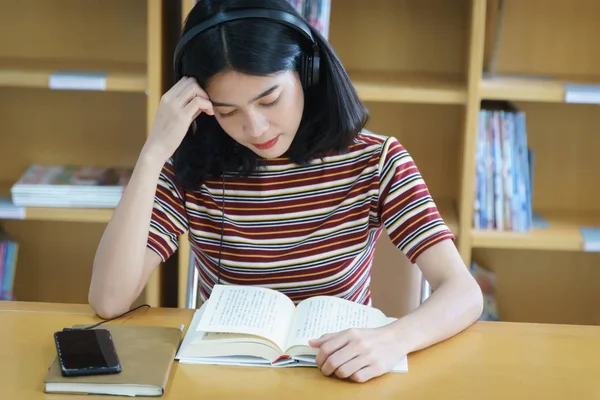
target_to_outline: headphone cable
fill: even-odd
[[[225,187],[224,164],[224,145],[222,148],[222,157],[221,161],[222,169],[222,207],[221,230],[221,235],[219,245],[218,267],[217,276],[217,284],[220,284],[221,270],[221,259],[223,242],[224,230],[225,206]]]

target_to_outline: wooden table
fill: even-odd
[[[409,372],[405,374],[389,374],[364,384],[359,384],[322,376],[317,368],[298,368],[280,369],[175,364],[164,398],[169,399],[313,399],[426,399],[546,399],[600,399],[600,327],[478,322],[466,331],[447,341],[409,356]],[[98,398],[104,400],[108,397],[43,394],[43,382],[47,369],[55,355],[52,332],[77,324],[89,324],[98,321],[89,307],[84,305],[0,302],[0,399],[7,400]],[[189,325],[193,310],[179,309],[140,309],[114,323],[174,326]]]

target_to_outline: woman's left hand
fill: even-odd
[[[353,328],[336,333],[326,334],[317,339],[309,341],[310,346],[319,349],[316,361],[319,368],[325,376],[335,375],[340,378],[348,378],[357,382],[364,382],[388,372],[407,354],[402,348],[390,325],[378,328]]]

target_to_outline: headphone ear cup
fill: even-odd
[[[311,72],[312,80],[311,84],[316,86],[319,82],[320,78],[320,59],[319,55],[314,55],[316,56],[311,57]]]
[[[307,88],[314,86],[319,83],[319,65],[320,61],[318,56],[302,55],[300,59],[300,64],[301,78],[303,86]]]
[[[303,54],[300,59],[300,68],[302,85],[306,88],[313,87],[319,83],[319,74],[320,60],[319,55],[309,55]]]
[[[305,89],[310,87],[311,86],[311,82],[309,64],[309,60],[307,56],[303,54],[300,58],[299,60],[299,64],[300,76],[302,85]]]

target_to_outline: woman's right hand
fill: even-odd
[[[207,94],[199,85],[194,77],[184,77],[162,96],[143,151],[153,158],[158,158],[162,164],[173,154],[182,141],[192,122],[196,118],[203,112],[209,115],[214,115],[214,110]]]

